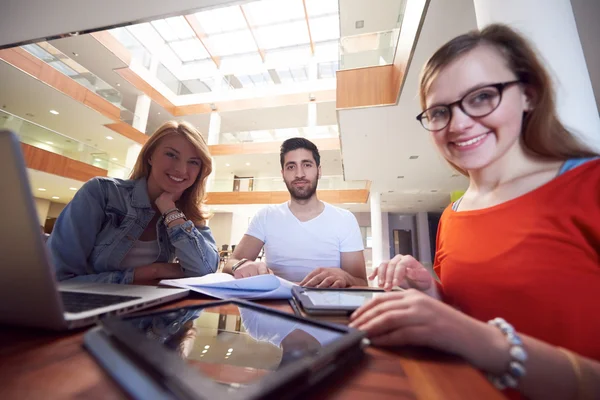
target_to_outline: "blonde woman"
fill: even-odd
[[[494,25],[457,37],[440,48],[425,65],[420,84],[422,112],[417,118],[428,132],[441,155],[458,170],[468,176],[470,183],[465,195],[445,210],[440,221],[434,267],[441,280],[438,285],[419,262],[410,256],[399,256],[379,266],[375,274],[384,288],[401,285],[412,289],[382,296],[360,308],[352,317],[352,326],[366,331],[373,343],[380,345],[423,345],[455,353],[486,373],[494,384],[511,398],[550,399],[600,399],[600,319],[597,314],[600,295],[600,161],[596,153],[578,140],[558,120],[549,75],[526,40],[505,25]]]
[[[213,169],[207,145],[200,133],[189,124],[171,121],[161,126],[150,138],[140,152],[130,180],[100,177],[92,179],[83,185],[58,218],[48,244],[59,281],[119,283],[124,284],[155,284],[161,279],[200,276],[216,271],[219,259],[214,238],[205,223],[208,216],[202,210],[207,178]]]

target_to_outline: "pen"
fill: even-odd
[[[289,303],[293,311],[296,316],[302,316],[302,314],[299,309],[294,299],[292,298],[290,298],[289,301]]]

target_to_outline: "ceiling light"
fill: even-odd
[[[439,190],[434,189],[430,191],[433,193],[434,193],[438,191]]]
[[[50,110],[49,112],[54,115],[59,115],[59,112],[55,110]]]
[[[228,163],[226,163],[225,166],[228,167],[231,165]]]
[[[458,174],[452,174],[451,177],[457,177],[460,175]]]
[[[413,160],[414,159],[418,159],[419,156],[417,155],[412,155],[414,156],[410,156],[409,159]]]
[[[355,23],[355,28],[358,29],[362,29],[364,26],[364,20],[357,20]]]
[[[69,190],[75,191],[78,190],[78,189],[74,187],[70,187]]]
[[[157,111],[157,115],[160,115],[162,113],[158,112]]]
[[[204,345],[206,346],[203,348],[208,349],[210,348],[210,345]]]
[[[45,142],[50,145],[53,145],[54,143],[50,141]]]
[[[397,179],[402,179],[405,177],[403,176],[397,176]]]
[[[207,351],[206,349],[201,352],[203,353],[207,353],[208,349]]]
[[[229,348],[228,351],[228,352],[232,352],[233,350],[233,348]]]
[[[250,166],[251,165],[248,161],[246,164],[246,166]]]
[[[225,359],[228,359],[229,357],[230,356],[226,356]]]
[[[101,162],[102,160],[98,158],[95,158],[96,163],[97,162]]]
[[[56,196],[51,196],[53,197],[51,198],[56,200],[61,198],[57,196]]]
[[[38,188],[39,191],[46,191],[46,189],[44,188]]]
[[[114,161],[118,161],[118,158],[113,158],[110,160]]]
[[[204,357],[204,354],[201,354],[200,357]]]
[[[71,53],[76,57],[80,56],[79,55],[79,54],[75,52]]]
[[[119,87],[122,85],[119,83],[117,83],[116,86]]]
[[[106,139],[109,140],[113,140],[113,137],[111,136],[106,136]]]

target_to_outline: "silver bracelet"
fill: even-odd
[[[507,372],[506,372],[499,376],[488,374],[488,378],[495,387],[500,390],[503,390],[507,388],[515,388],[519,385],[519,380],[526,374],[526,370],[524,364],[528,356],[523,346],[523,342],[515,330],[514,327],[501,318],[496,318],[487,322],[489,324],[498,328],[504,334],[510,345],[509,353],[511,357]]]
[[[165,226],[169,227],[169,224],[174,221],[181,218],[185,220],[187,220],[187,219],[184,214],[180,211],[169,214],[165,219],[164,222]]]

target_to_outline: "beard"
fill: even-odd
[[[293,182],[284,181],[289,192],[292,198],[296,200],[307,200],[311,198],[315,193],[317,189],[318,183],[318,178],[314,178],[316,180],[312,181],[306,179],[291,181]],[[304,187],[300,187],[294,186],[294,182],[299,182],[297,181],[308,182]]]

